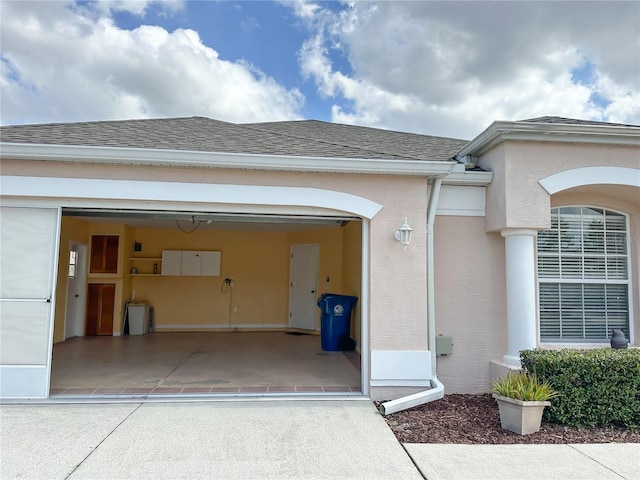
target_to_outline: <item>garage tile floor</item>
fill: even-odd
[[[215,333],[197,333],[154,333],[136,336],[74,338],[54,345],[50,394],[67,396],[151,394],[164,395],[183,394],[270,393],[305,392],[311,393],[328,392],[337,393],[360,392],[360,356],[355,352],[322,352],[319,335],[291,335],[284,332],[259,332]]]

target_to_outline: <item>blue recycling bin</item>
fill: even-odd
[[[321,319],[321,346],[324,351],[336,351],[340,350],[339,346],[341,337],[350,337],[351,317],[351,313],[355,307],[358,298],[353,296],[341,295],[328,293],[321,295],[317,303],[322,312]]]

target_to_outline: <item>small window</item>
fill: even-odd
[[[74,245],[74,247],[70,250],[69,255],[69,264],[68,277],[71,278],[75,278],[76,274],[77,262],[77,252]]]
[[[627,218],[622,214],[608,210],[583,206],[557,208],[551,209],[551,229],[540,232],[538,236],[538,264],[540,331],[540,339],[544,342],[585,342],[592,343],[608,341],[614,329],[621,329],[629,340],[629,271]]]

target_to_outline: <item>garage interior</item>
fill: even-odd
[[[65,208],[62,213],[50,396],[213,395],[358,394],[362,392],[359,346],[361,333],[360,306],[356,301],[351,317],[349,334],[356,344],[355,350],[322,350],[321,311],[316,302],[323,293],[361,296],[362,226],[361,219],[323,216],[83,209]],[[174,253],[183,254],[182,271],[172,271]],[[130,313],[137,307],[143,307],[143,320],[134,320]],[[195,273],[189,270],[193,261],[200,262]]]

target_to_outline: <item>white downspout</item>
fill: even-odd
[[[434,224],[442,180],[441,178],[435,178],[430,194],[427,212],[427,288],[428,346],[431,356],[431,370],[430,389],[425,391],[386,402],[380,405],[379,409],[382,415],[387,415],[443,398],[444,394],[444,385],[437,379],[436,356],[435,313],[435,300],[434,241]]]

